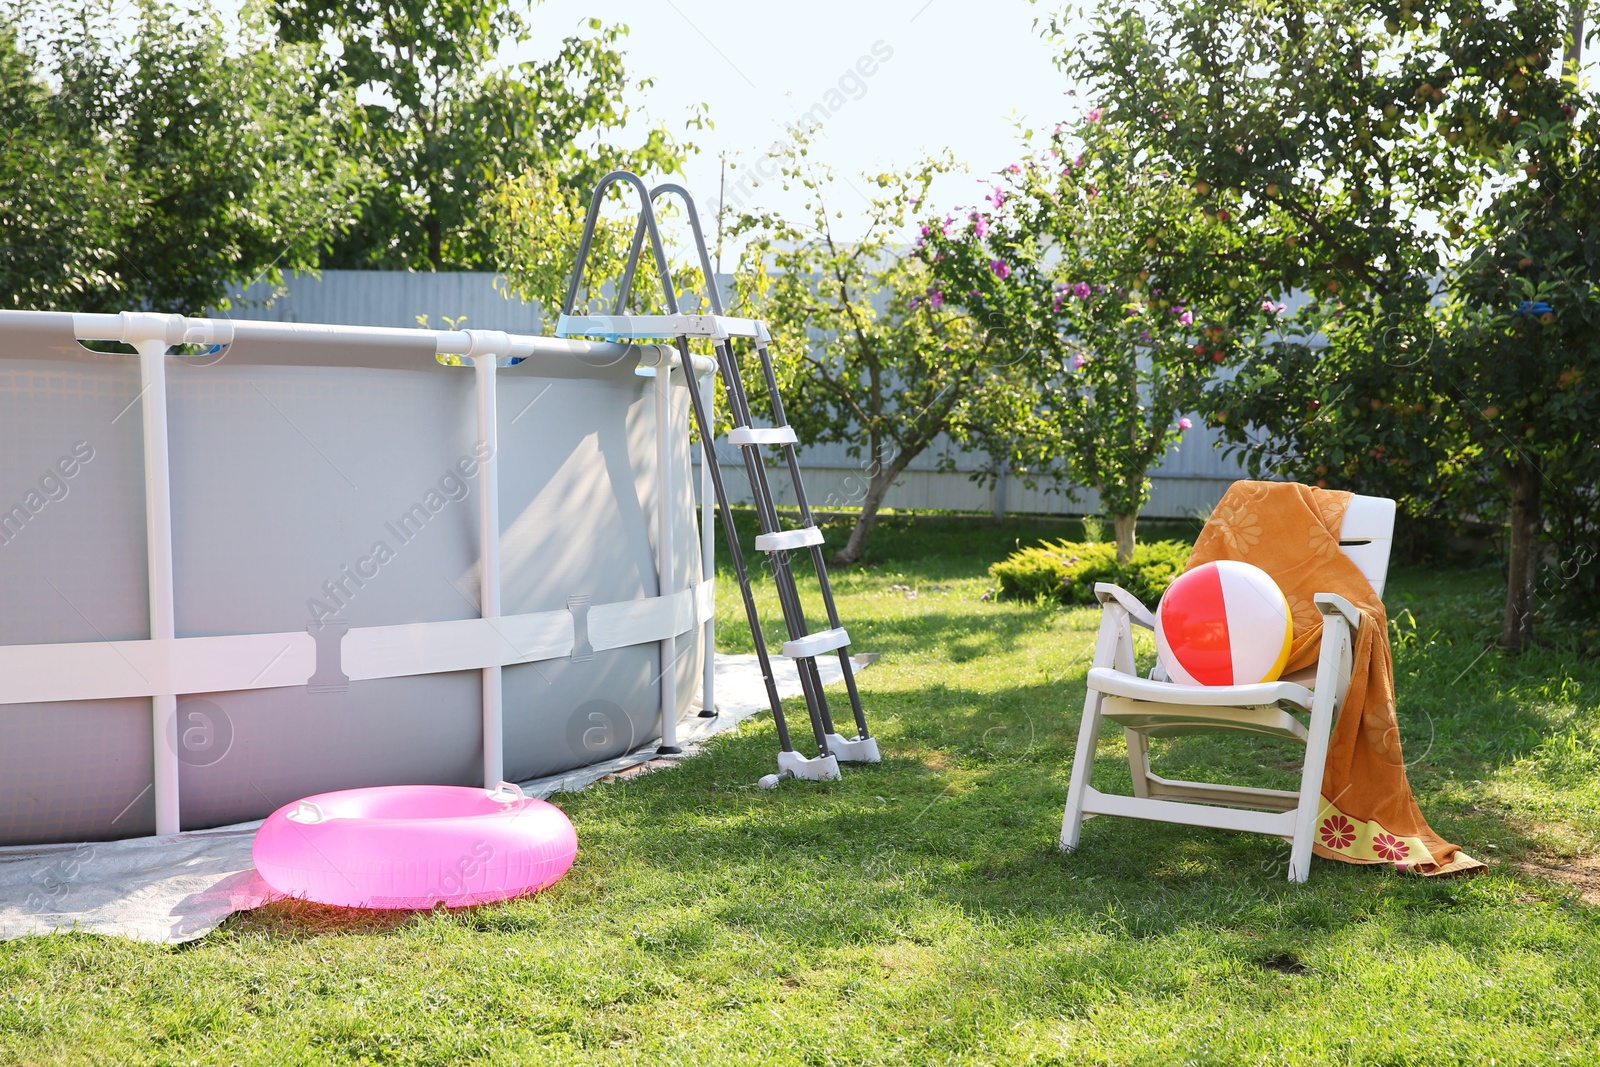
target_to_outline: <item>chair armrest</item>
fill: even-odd
[[[1114,601],[1127,611],[1133,622],[1147,629],[1154,630],[1155,620],[1150,611],[1133,595],[1115,584],[1099,582],[1094,585],[1095,594],[1102,607]]]
[[[1357,608],[1346,599],[1336,594],[1328,593],[1319,593],[1314,595],[1314,602],[1322,616],[1342,616],[1349,624],[1353,631],[1359,630],[1361,623],[1361,615]]]

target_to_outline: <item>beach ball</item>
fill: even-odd
[[[1180,575],[1168,588],[1155,612],[1155,634],[1159,660],[1172,681],[1192,685],[1241,685],[1275,680],[1280,676],[1289,655],[1293,624],[1285,596],[1268,573],[1244,562],[1224,560],[1205,563]]]

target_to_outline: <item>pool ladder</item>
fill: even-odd
[[[840,762],[880,762],[879,748],[868,731],[848,649],[851,640],[837,613],[823,554],[824,537],[809,506],[796,453],[798,437],[786,421],[769,350],[770,338],[765,322],[725,316],[696,207],[690,193],[680,185],[666,182],[650,190],[638,176],[619,170],[601,179],[592,196],[556,334],[561,337],[597,336],[609,339],[672,339],[685,369],[690,366],[689,337],[710,339],[735,425],[726,440],[742,453],[761,532],[754,547],[768,559],[789,637],[781,646],[783,655],[795,662],[819,754],[809,759],[794,748],[773,677],[769,655],[715,449],[714,424],[708,402],[691,380],[688,390],[723,530],[736,575],[779,739],[778,772],[761,778],[763,788],[774,788],[786,777],[814,780],[838,779]],[[633,187],[642,201],[625,270],[615,290],[611,315],[573,315],[605,192],[619,182]],[[681,314],[652,204],[663,195],[681,199],[693,234],[711,314]],[[774,419],[772,427],[754,426],[733,340],[750,341],[759,360]],[[849,738],[838,732],[830,714],[816,660],[830,653],[838,655],[857,733]],[[779,522],[762,450],[780,447],[787,464],[800,514],[800,526],[785,530]],[[625,315],[646,238],[662,285],[665,315]],[[812,632],[803,610],[790,558],[798,550],[809,550],[829,627]]]

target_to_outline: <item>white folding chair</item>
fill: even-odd
[[[1331,725],[1351,679],[1353,638],[1361,623],[1360,613],[1346,598],[1319,592],[1313,600],[1324,621],[1318,664],[1291,677],[1268,683],[1228,686],[1191,686],[1168,682],[1158,666],[1147,679],[1136,674],[1131,625],[1154,629],[1154,616],[1132,595],[1114,584],[1096,583],[1102,616],[1072,771],[1060,842],[1062,851],[1076,851],[1084,817],[1110,815],[1268,834],[1291,841],[1288,880],[1298,883],[1307,880]],[[1307,749],[1298,792],[1171,780],[1151,772],[1147,739],[1220,732],[1260,735],[1302,742]],[[1396,504],[1385,498],[1354,496],[1344,514],[1339,535],[1341,550],[1359,567],[1381,599],[1387,575]],[[1134,796],[1104,794],[1090,785],[1100,727],[1107,720],[1124,727]]]

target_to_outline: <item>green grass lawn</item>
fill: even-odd
[[[210,937],[175,950],[75,934],[0,944],[0,1063],[499,1064],[633,1063],[1594,1064],[1600,1055],[1600,665],[1545,647],[1515,659],[1484,651],[1501,595],[1495,570],[1398,571],[1390,588],[1401,721],[1412,781],[1435,829],[1491,863],[1485,877],[1438,882],[1315,860],[1307,886],[1286,883],[1287,844],[1260,837],[1103,818],[1088,822],[1078,855],[1055,851],[1097,612],[984,599],[987,565],[1022,540],[1077,532],[1060,523],[889,517],[863,566],[833,578],[856,649],[883,655],[859,680],[884,763],[847,769],[843,782],[756,789],[777,748],[771,719],[763,715],[679,767],[556,798],[579,830],[580,858],[565,881],[536,898],[456,913],[348,913],[287,902],[235,917]],[[1181,776],[1231,775],[1261,785],[1290,784],[1296,765],[1290,748],[1182,739],[1159,750],[1158,766]],[[729,572],[718,610],[725,650],[751,647]],[[1103,741],[1098,780],[1114,789],[1122,748]],[[789,702],[797,738],[807,733],[803,706]]]

